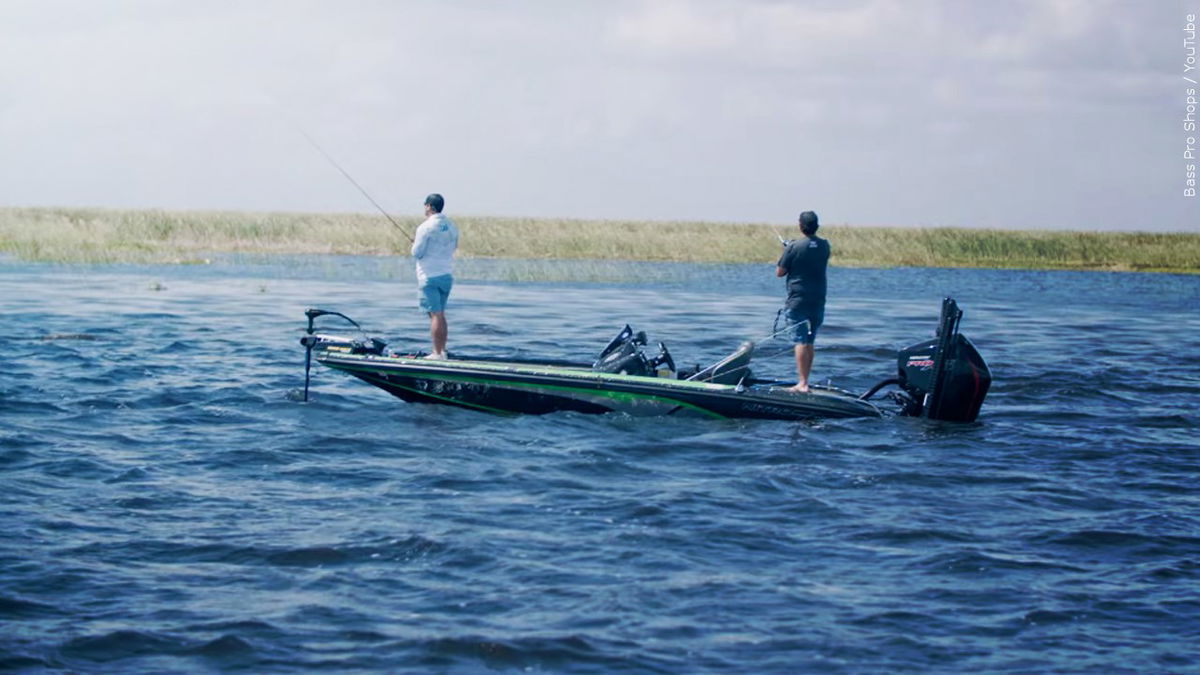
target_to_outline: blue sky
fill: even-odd
[[[235,2],[4,0],[0,16],[0,205],[295,211],[373,211],[371,205],[303,139],[309,133],[391,213],[419,216],[425,193],[442,191],[450,214],[792,223],[800,210],[816,209],[826,224],[1200,231],[1200,200],[1184,197],[1185,25],[1200,3],[1120,0],[888,0],[789,2],[702,0],[538,2],[443,1]]]

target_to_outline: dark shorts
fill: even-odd
[[[794,307],[789,307],[787,313],[788,322],[792,329],[792,336],[794,344],[814,344],[816,334],[824,319],[824,308]]]
[[[427,279],[425,283],[419,287],[419,307],[427,313],[444,312],[453,283],[452,275],[447,274]]]

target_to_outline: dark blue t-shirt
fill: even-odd
[[[787,303],[788,309],[823,309],[826,297],[826,273],[830,252],[830,247],[828,241],[813,235],[791,241],[779,259],[778,266],[786,270]]]

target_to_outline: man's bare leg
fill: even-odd
[[[791,391],[806,393],[810,391],[809,384],[809,378],[812,367],[814,355],[814,344],[796,344],[794,348],[798,380],[796,385],[790,388]]]
[[[430,328],[431,340],[434,354],[445,355],[446,346],[448,331],[448,324],[443,310],[438,312],[430,312]]]

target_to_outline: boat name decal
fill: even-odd
[[[757,403],[748,403],[742,408],[750,411],[790,416],[794,415],[796,411],[782,407]]]

